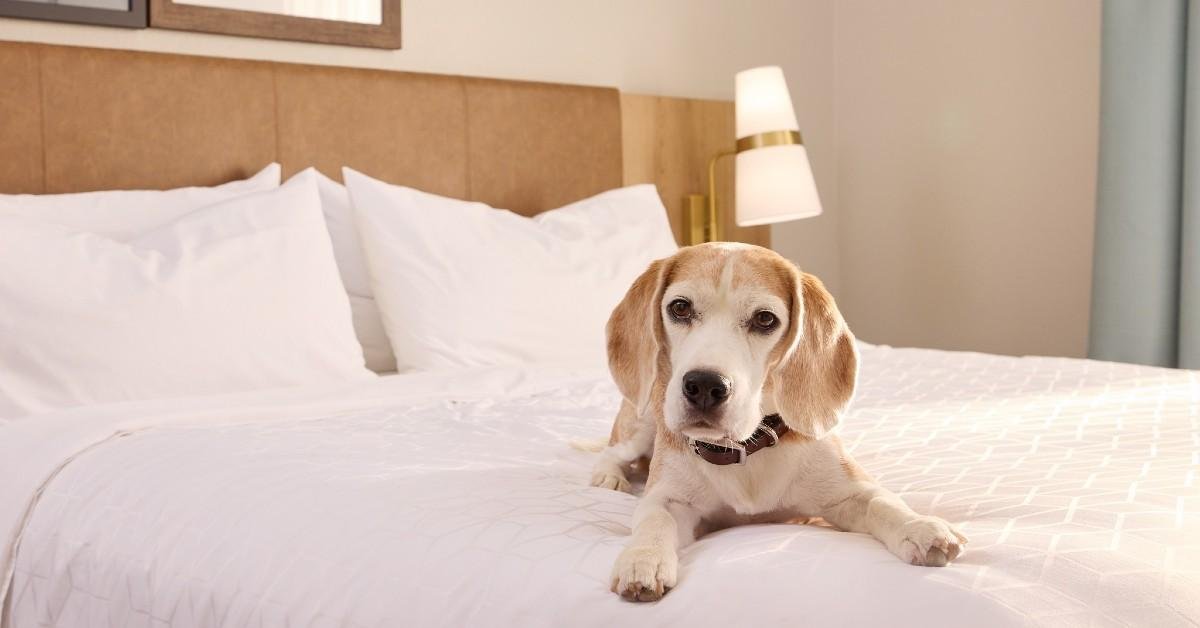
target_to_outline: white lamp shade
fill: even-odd
[[[763,147],[738,153],[736,157],[736,221],[739,226],[748,227],[817,216],[823,212],[805,147],[800,144]]]
[[[736,109],[736,137],[741,138],[766,132],[792,130],[799,131],[798,125],[782,69],[777,66],[766,66],[738,72],[735,77]]]
[[[822,209],[805,147],[801,144],[776,144],[740,150],[736,158],[736,221],[739,226],[755,226],[821,215]],[[736,104],[736,132],[739,139],[764,134],[799,130],[784,74],[779,66],[766,66],[738,72],[735,78]]]

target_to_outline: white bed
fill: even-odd
[[[193,400],[97,406],[18,420],[0,426],[0,565],[9,576],[5,626],[312,626],[911,625],[915,626],[1070,625],[1197,625],[1200,616],[1200,373],[1066,359],[1016,358],[863,346],[860,392],[841,433],[859,462],[916,509],[956,521],[972,540],[964,557],[944,570],[903,565],[873,539],[814,526],[776,525],[735,528],[708,536],[683,551],[680,585],[658,604],[626,604],[608,590],[608,572],[625,539],[636,497],[586,486],[592,455],[569,448],[569,439],[605,436],[619,398],[605,373],[493,368],[394,376],[322,390],[285,390]]]

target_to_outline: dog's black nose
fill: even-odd
[[[729,380],[717,372],[705,370],[694,370],[686,373],[683,377],[683,392],[685,397],[691,405],[702,411],[705,411],[718,406],[726,400],[731,392]]]

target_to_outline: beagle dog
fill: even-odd
[[[871,534],[902,560],[914,565],[943,566],[957,557],[968,539],[944,520],[915,513],[903,501],[879,485],[850,457],[833,431],[848,408],[856,383],[858,357],[853,337],[823,284],[771,250],[744,244],[713,243],[687,247],[653,264],[637,279],[611,315],[607,328],[609,367],[623,398],[607,447],[601,453],[590,482],[595,486],[629,491],[628,471],[650,459],[646,488],[633,516],[632,535],[611,574],[612,591],[631,601],[656,601],[677,583],[678,550],[706,532],[739,524],[795,521],[817,516],[838,529]]]

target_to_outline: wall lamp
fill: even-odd
[[[735,77],[736,144],[734,150],[721,152],[711,158],[708,165],[708,195],[692,194],[685,197],[685,237],[688,245],[722,240],[716,193],[715,167],[722,157],[735,156],[735,197],[736,223],[744,228],[817,216],[823,212],[782,69],[776,66],[766,66],[738,72]]]

